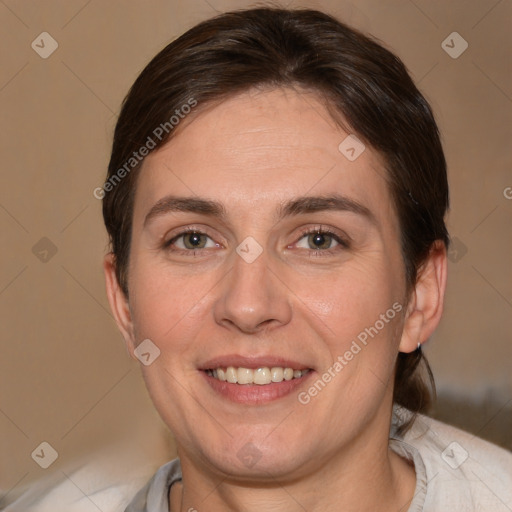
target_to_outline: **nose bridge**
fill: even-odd
[[[215,315],[218,323],[233,325],[246,332],[254,332],[273,323],[282,324],[289,322],[291,310],[287,295],[283,290],[283,285],[279,283],[271,267],[272,263],[268,254],[249,237],[238,246],[236,252],[233,256],[233,267],[226,277],[223,289],[215,307]]]

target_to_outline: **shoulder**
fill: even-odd
[[[465,431],[438,421],[423,415],[418,415],[411,428],[402,438],[396,440],[404,451],[413,454],[419,455],[424,466],[425,476],[425,512],[448,507],[453,511],[474,511],[479,510],[508,511],[512,510],[512,453]],[[409,413],[403,410],[394,411],[400,415]]]
[[[98,509],[105,511],[117,512],[124,511],[130,500],[147,480],[150,467],[134,467],[129,474],[118,475],[114,470],[109,474],[103,467],[93,464],[85,464],[66,468],[53,472],[18,488],[5,492],[0,500],[0,510],[7,512],[54,512],[59,509],[68,512],[82,512],[87,510]]]
[[[160,487],[162,496],[167,497],[164,487],[170,479],[181,479],[181,468],[177,459],[162,465],[155,474],[155,470],[161,463],[146,455],[147,460],[142,457],[143,453],[135,455],[136,449],[129,452],[119,450],[119,446],[109,446],[101,453],[96,452],[41,477],[25,483],[21,481],[9,491],[3,488],[0,481],[0,510],[7,512],[54,512],[59,509],[68,512],[81,512],[93,510],[100,510],[105,512],[142,511],[161,512],[158,508],[144,508],[146,501],[153,504],[157,498],[156,490]],[[134,505],[143,498],[144,506],[138,508]],[[168,508],[163,509],[168,512]]]
[[[168,492],[171,485],[182,478],[180,460],[176,458],[160,467],[154,475],[149,481],[136,495],[125,510],[125,512],[167,512],[169,509],[168,496]]]

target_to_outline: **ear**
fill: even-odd
[[[106,284],[107,295],[110,306],[118,327],[124,338],[127,350],[130,355],[135,358],[133,352],[136,347],[134,331],[128,299],[121,288],[117,280],[115,258],[113,253],[110,253],[105,256],[103,264]]]
[[[426,260],[419,271],[416,284],[411,294],[399,348],[399,352],[410,353],[417,349],[419,343],[425,342],[432,334],[438,325],[442,315],[447,275],[447,257],[445,244],[438,240],[433,244]]]

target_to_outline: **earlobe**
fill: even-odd
[[[400,344],[399,349],[400,352],[410,353],[417,349],[419,343],[423,343],[423,327],[425,323],[425,318],[422,311],[416,308],[412,308],[405,321]]]
[[[116,274],[115,259],[113,253],[108,253],[104,259],[104,271],[107,295],[111,310],[113,314],[118,327],[124,338],[127,350],[132,357],[135,346],[135,339],[133,325],[128,300],[118,282]]]
[[[433,245],[427,259],[419,271],[416,283],[409,303],[399,348],[400,352],[409,353],[415,351],[420,343],[425,342],[432,334],[438,325],[442,315],[446,285],[447,263],[446,247],[442,241],[436,241]]]

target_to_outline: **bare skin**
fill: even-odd
[[[205,110],[183,124],[172,140],[144,160],[135,199],[127,300],[116,282],[112,256],[106,255],[105,268],[109,301],[130,353],[146,338],[160,348],[160,356],[150,365],[141,368],[154,404],[176,439],[184,480],[170,489],[171,511],[273,511],[406,511],[415,490],[415,469],[387,447],[392,405],[394,364],[398,351],[411,352],[432,334],[441,317],[446,279],[446,254],[443,246],[435,247],[420,274],[414,291],[406,297],[405,270],[400,250],[398,221],[384,177],[386,173],[380,156],[368,146],[355,161],[349,161],[337,147],[350,134],[337,126],[314,94],[285,90],[247,92]],[[283,396],[260,404],[235,402],[214,389],[202,368],[207,361],[233,354],[246,357],[283,357],[312,370],[296,390]],[[365,328],[382,324],[380,329],[307,404],[297,400],[345,353]],[[278,207],[303,196],[327,197],[344,196],[343,208],[296,213],[280,217]],[[224,217],[197,211],[170,211],[163,199],[169,195],[214,201],[224,206]],[[262,251],[250,264],[235,249],[250,236]],[[260,456],[254,465],[248,465],[240,455],[249,445]],[[394,305],[403,306],[399,314],[376,323]],[[182,234],[187,227],[200,235]]]

